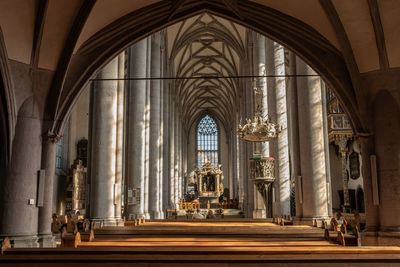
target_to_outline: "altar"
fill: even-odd
[[[223,176],[221,168],[221,163],[217,166],[212,165],[208,157],[205,163],[202,167],[196,167],[195,174],[196,172],[197,181],[196,181],[201,208],[210,208],[211,205],[218,202],[219,196],[223,194],[223,190],[224,190],[222,181],[224,177]]]

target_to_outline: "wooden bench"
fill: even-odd
[[[171,209],[167,208],[166,211],[166,219],[177,219],[177,210],[175,209]]]
[[[128,221],[124,221],[124,226],[135,227],[145,223],[146,221],[145,217],[141,218]]]
[[[95,236],[94,234],[94,230],[93,229],[88,233],[82,233],[78,232],[75,234],[65,233],[67,232],[62,233],[61,240],[61,247],[64,248],[77,248],[79,244],[83,241],[86,242],[91,242],[93,241]]]
[[[361,245],[359,232],[357,227],[356,226],[353,235],[352,235],[344,233],[343,228],[342,226],[342,229],[338,229],[338,227],[335,227],[335,230],[331,231],[328,227],[327,223],[325,222],[324,221],[324,226],[325,230],[324,233],[324,237],[327,241],[334,242],[335,242],[343,246],[359,246]],[[334,218],[330,221],[332,225],[332,221]],[[332,226],[335,226],[334,222]]]
[[[273,223],[275,223],[281,226],[289,225],[293,225],[294,224],[293,222],[293,218],[289,217],[291,216],[285,215],[280,216],[282,217],[277,217],[275,218],[274,216],[273,221]]]

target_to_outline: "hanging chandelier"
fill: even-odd
[[[237,133],[239,137],[243,140],[253,142],[266,142],[278,137],[278,135],[281,131],[281,125],[271,122],[270,118],[267,114],[266,120],[263,115],[263,108],[262,104],[263,98],[263,85],[255,85],[254,87],[256,106],[256,110],[254,114],[253,120],[250,119],[246,119],[246,124],[242,126],[239,122]]]

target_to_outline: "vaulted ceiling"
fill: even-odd
[[[234,117],[234,110],[237,99],[238,80],[233,78],[214,79],[209,77],[234,76],[240,75],[240,64],[245,56],[245,28],[241,26],[216,16],[206,13],[184,20],[167,28],[168,50],[168,56],[171,62],[170,75],[174,77],[190,77],[191,79],[175,80],[174,87],[176,96],[179,100],[180,107],[185,125],[189,127],[195,122],[202,113],[211,112],[222,122],[225,127],[230,124],[230,118]]]
[[[309,64],[316,69],[336,92],[351,118],[354,127],[361,131],[365,124],[361,121],[367,119],[368,94],[364,93],[368,75],[398,71],[400,66],[400,1],[395,0],[205,0],[1,0],[0,4],[0,53],[0,59],[5,57],[11,60],[29,65],[34,70],[47,70],[55,72],[53,82],[46,88],[41,88],[44,94],[51,91],[51,96],[46,98],[45,109],[52,113],[48,116],[56,123],[51,128],[59,132],[80,92],[90,78],[110,59],[139,39],[170,25],[206,11],[259,31],[293,50]],[[183,88],[198,87],[209,95],[218,93],[225,97],[227,104],[234,93],[230,91],[235,85],[232,80],[215,82],[205,81],[201,84],[179,84],[183,98],[187,92]],[[226,41],[226,37],[217,36],[222,40],[213,42],[214,53],[218,51],[217,46],[218,41],[232,51],[232,59],[226,54],[202,70],[217,73],[236,71],[233,64],[218,69],[222,61],[234,63],[234,54],[240,54],[235,46]],[[204,59],[198,65],[193,59],[180,61],[178,71],[194,71],[208,61]],[[199,34],[197,43],[193,41],[191,47],[196,50],[205,45],[204,38],[215,38],[216,34],[211,32],[204,35]],[[229,104],[226,110],[219,108],[221,116],[230,113]],[[12,109],[18,110],[24,99],[20,99]],[[189,119],[193,117],[191,109],[184,106]],[[198,100],[195,104],[204,108],[206,104]],[[179,50],[183,52],[188,44],[182,44]],[[22,98],[28,94],[18,94]],[[208,105],[218,105],[208,101]]]
[[[300,1],[288,0],[252,0],[252,1],[275,9],[283,13],[303,21],[315,29],[331,42],[338,50],[343,50],[344,42],[348,43],[361,73],[380,69],[379,54],[386,50],[389,67],[400,67],[400,50],[398,49],[400,42],[400,0],[304,0]],[[0,22],[8,52],[9,58],[26,63],[30,62],[37,27],[41,27],[41,38],[39,50],[46,52],[39,55],[39,68],[56,69],[58,61],[72,28],[84,0],[1,0],[0,5]],[[75,52],[87,40],[97,32],[117,19],[134,11],[160,1],[156,0],[137,0],[133,1],[121,0],[97,0],[92,7],[74,48]],[[182,5],[187,1],[177,0]],[[234,3],[237,1],[219,0]],[[384,48],[380,43],[384,42]],[[342,32],[337,28],[342,28]]]

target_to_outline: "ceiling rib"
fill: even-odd
[[[383,27],[381,21],[379,9],[378,5],[377,0],[368,0],[369,9],[375,35],[376,43],[378,50],[379,55],[380,67],[383,70],[387,71],[389,68],[388,58],[387,54],[384,34]]]

